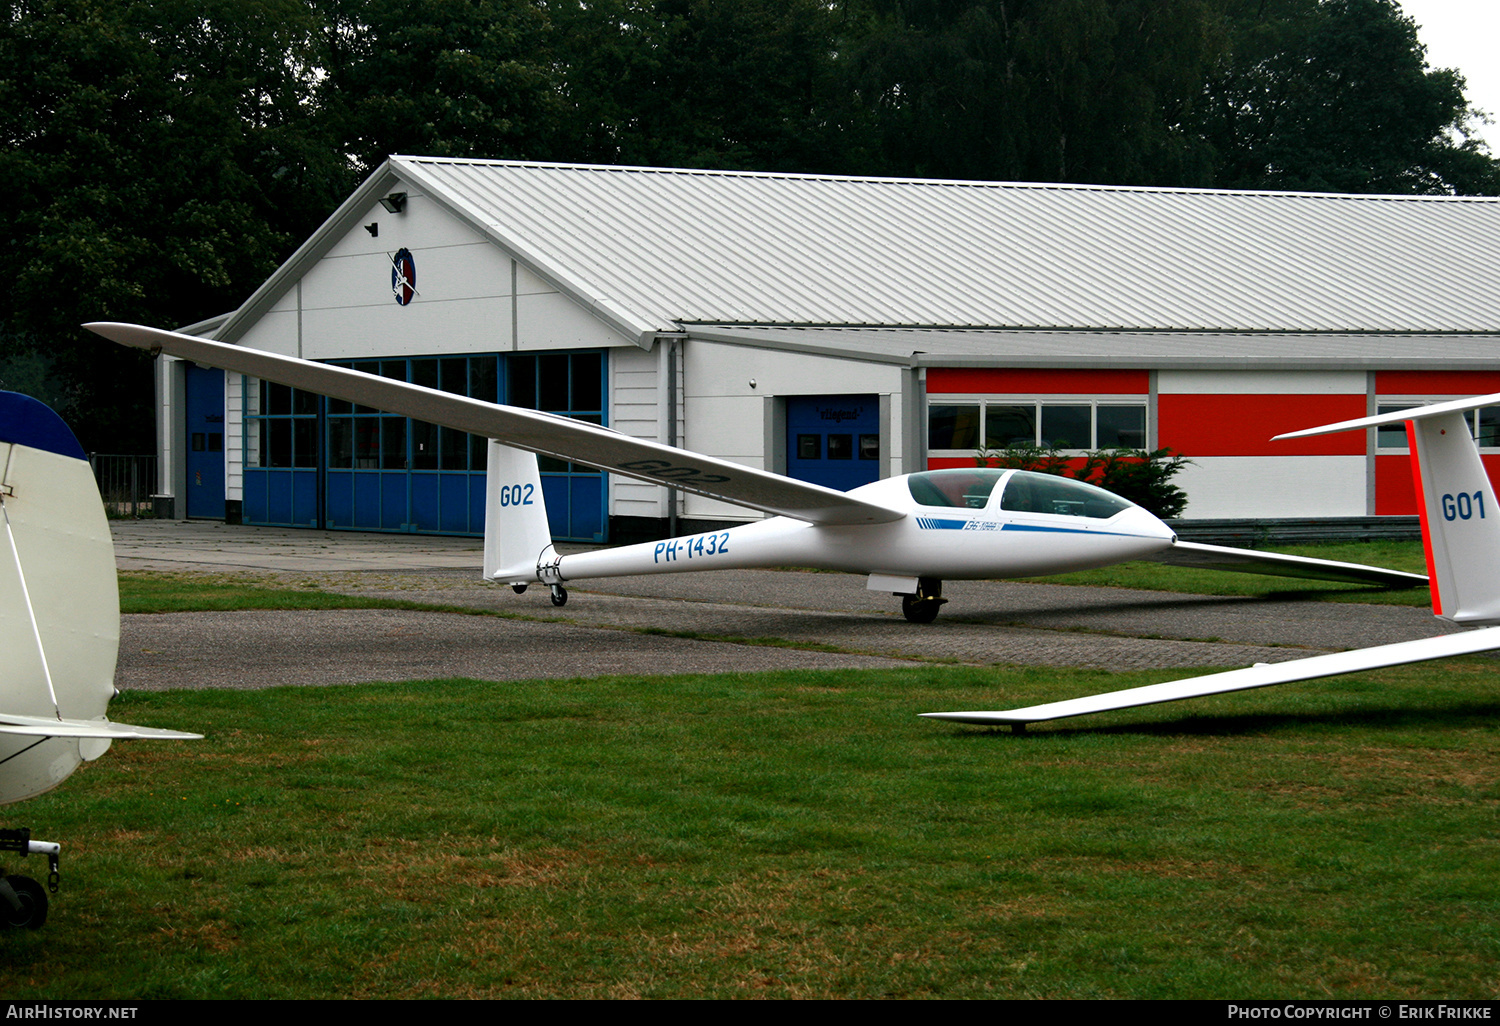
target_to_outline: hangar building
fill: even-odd
[[[234,313],[188,330],[231,343],[332,362],[492,400],[573,416],[625,432],[841,488],[902,472],[972,463],[977,450],[1027,440],[1074,449],[1169,446],[1194,460],[1179,476],[1193,518],[1365,517],[1415,512],[1401,429],[1272,443],[1277,432],[1443,398],[1500,390],[1500,199],[1387,197],[856,178],[399,157],[391,157]],[[176,515],[355,530],[481,533],[484,448],[458,432],[166,359],[157,370],[163,494]],[[549,512],[559,539],[627,541],[760,516],[747,510],[557,461],[543,462]],[[1474,426],[1488,461],[1500,460],[1500,417],[1481,411]]]

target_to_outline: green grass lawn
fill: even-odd
[[[0,990],[7,998],[628,997],[1495,997],[1500,991],[1500,702],[1493,660],[1471,658],[1033,726],[1027,735],[921,720],[916,712],[1031,704],[1168,679],[1175,675],[926,666],[917,669],[495,683],[443,681],[246,692],[125,693],[110,707],[113,718],[206,733],[199,743],[122,742],[55,792],[13,809],[7,821],[64,844],[63,886],[44,930],[1,935]],[[121,577],[126,608],[324,608],[365,602],[261,579],[134,574]],[[41,876],[45,864],[11,858],[10,868]],[[1370,554],[1333,557],[1405,566]]]
[[[41,837],[64,842],[63,887],[44,930],[5,935],[0,990],[7,998],[606,997],[1494,997],[1500,988],[1500,874],[1496,874],[1500,755],[1493,663],[1478,660],[1305,684],[1036,728],[1024,736],[917,719],[915,712],[1046,700],[1146,682],[1141,675],[932,667],[909,671],[626,678],[509,684],[449,681],[258,692],[127,693],[110,710],[122,720],[202,731],[201,743],[121,743],[58,791],[17,809]]]
[[[130,571],[119,574],[120,606],[124,614],[199,611],[227,611],[247,609],[329,609],[374,608],[436,609],[454,612],[477,613],[472,609],[435,603],[352,596],[324,590],[317,581],[248,574],[209,574]]]

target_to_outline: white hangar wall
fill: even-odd
[[[901,369],[886,364],[717,343],[695,339],[683,343],[682,425],[680,446],[758,469],[786,473],[786,401],[793,398],[850,395],[875,395],[880,407],[881,455],[879,477],[902,473],[904,455],[898,426],[909,413],[902,408]],[[692,494],[683,495],[682,516],[714,522],[757,520],[761,515],[737,506]]]
[[[301,265],[272,303],[241,328],[236,344],[316,360],[408,359],[491,353],[506,355],[601,351],[604,355],[605,423],[634,437],[665,441],[751,466],[786,472],[785,410],[788,399],[856,394],[877,397],[881,438],[878,477],[902,472],[907,458],[899,425],[923,411],[903,408],[902,369],[891,364],[709,342],[667,332],[645,348],[599,318],[443,205],[398,182],[393,191],[408,190],[403,212],[387,213],[374,198],[343,217],[349,227]],[[648,531],[670,518],[717,523],[758,519],[760,514],[697,496],[677,493],[674,511],[668,489],[608,474],[606,503],[609,518]],[[240,375],[226,375],[225,498],[243,505],[251,522],[312,524],[304,512],[285,519],[246,499],[246,475],[267,469],[246,461],[247,416],[264,415],[257,399],[244,395]],[[392,255],[409,249],[416,268],[416,294],[407,306],[396,304],[391,287]],[[373,529],[412,529],[399,519],[373,522]],[[358,526],[319,512],[324,526]],[[676,424],[667,421],[675,404]]]
[[[1500,389],[1493,325],[1500,298],[1489,263],[1469,260],[1463,289],[1434,290],[1430,274],[1493,245],[1500,202],[864,180],[392,157],[222,326],[202,326],[230,342],[316,360],[404,359],[412,376],[433,358],[500,355],[488,373],[531,367],[538,395],[550,368],[592,366],[599,379],[597,417],[622,432],[817,481],[799,461],[804,437],[831,468],[836,438],[841,460],[885,475],[971,462],[988,423],[1010,425],[1028,408],[1042,440],[1047,416],[1070,417],[1095,444],[1169,446],[1193,460],[1177,479],[1190,496],[1189,519],[1409,514],[1413,503],[1403,440],[1373,433],[1273,444],[1273,433],[1404,404]],[[307,412],[276,422],[234,375],[223,380],[223,436],[184,428],[184,370],[163,369],[160,381],[164,480],[182,495],[195,440],[205,434],[227,499],[247,504],[245,479],[282,471],[302,504],[279,522],[309,525],[307,487],[336,468],[264,464],[271,428],[306,437]],[[590,502],[613,518],[649,530],[671,518],[711,522],[753,519],[758,515],[706,499],[610,475]],[[1100,224],[1122,227],[1108,253],[1057,243],[1023,254],[982,226],[1000,222],[1047,239],[1094,238]],[[414,254],[417,295],[404,307],[391,296],[391,255],[402,248]],[[843,427],[841,409],[807,410],[810,400],[876,408],[878,426]],[[1500,415],[1475,422],[1486,462],[1500,470]],[[417,518],[382,511],[372,530],[426,530]],[[839,427],[793,426],[793,413],[832,416]],[[382,425],[379,464],[351,469],[390,474]],[[385,211],[378,198],[403,193],[403,211]],[[316,522],[351,527],[325,511],[318,492]],[[402,468],[410,477],[450,472],[446,466]],[[410,454],[422,425],[404,425]],[[1308,290],[1274,286],[1284,272]],[[468,481],[468,526],[472,530],[475,490]],[[877,256],[905,252],[899,268]],[[471,458],[457,472],[480,477]],[[565,465],[552,476],[585,476]],[[1372,272],[1389,287],[1370,291]]]

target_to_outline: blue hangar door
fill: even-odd
[[[483,535],[485,511],[486,440],[462,432],[269,383],[252,381],[246,395],[245,523],[357,530]],[[605,354],[593,352],[515,356],[498,354],[332,361],[337,365],[493,402],[498,401],[603,424]],[[607,537],[607,490],[603,473],[545,457],[540,466],[553,535],[561,540],[602,541]]]
[[[880,464],[879,397],[873,394],[793,397],[786,400],[787,471],[790,477],[841,490],[846,490],[878,480]]]
[[[208,369],[189,363],[186,367],[187,477],[186,516],[192,518],[225,519],[224,388],[224,371]]]

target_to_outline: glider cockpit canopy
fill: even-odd
[[[1107,519],[1131,507],[1131,503],[1103,489],[1077,480],[1028,471],[984,468],[959,468],[915,473],[908,477],[908,486],[914,500],[926,507],[982,509],[994,504],[994,495],[999,488],[999,509],[1006,512],[1039,513]]]

